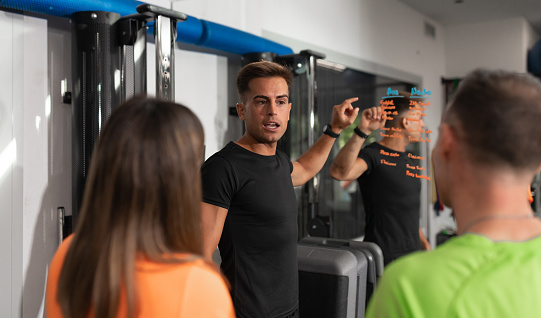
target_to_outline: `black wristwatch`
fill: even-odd
[[[329,136],[334,138],[338,138],[340,135],[341,134],[337,134],[332,131],[332,128],[330,124],[325,124],[323,128],[323,133]]]
[[[363,132],[362,132],[357,126],[354,130],[355,133],[360,137],[364,139],[365,139],[370,135],[368,135]]]

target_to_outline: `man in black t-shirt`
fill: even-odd
[[[277,148],[277,143],[286,130],[290,112],[289,89],[293,76],[286,67],[270,62],[256,62],[243,67],[238,74],[237,85],[240,101],[237,105],[238,116],[245,122],[246,133],[235,142],[231,142],[205,162],[202,168],[203,200],[202,209],[202,225],[205,256],[210,259],[218,244],[222,260],[221,268],[232,286],[231,292],[237,317],[278,318],[293,317],[297,316],[298,300],[297,237],[297,204],[293,187],[304,184],[322,168],[339,133],[353,123],[359,111],[351,105],[358,98],[351,98],[334,107],[330,125],[326,125],[325,132],[306,153],[293,162]]]
[[[408,94],[404,92],[400,97],[384,99],[379,107],[368,108],[362,113],[360,123],[353,136],[340,151],[332,163],[330,173],[332,177],[338,180],[358,180],[363,198],[366,216],[365,241],[374,242],[381,247],[386,265],[396,258],[420,249],[430,249],[430,245],[419,226],[420,206],[420,179],[423,175],[416,157],[406,152],[406,147],[409,143],[420,141],[424,125],[421,108],[410,102]],[[367,135],[381,127],[383,139],[366,147],[361,150]]]

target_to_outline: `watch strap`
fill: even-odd
[[[328,124],[324,126],[323,133],[329,136],[335,138],[337,138],[341,135],[336,133],[332,131],[332,128],[330,124]]]
[[[363,132],[362,132],[357,126],[354,130],[355,133],[360,137],[364,139],[365,139],[370,135],[368,135]]]

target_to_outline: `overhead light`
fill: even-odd
[[[330,69],[340,72],[342,72],[348,68],[344,65],[332,62],[327,61],[322,59],[317,59],[317,65]]]

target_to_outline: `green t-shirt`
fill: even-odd
[[[541,237],[522,242],[499,241],[495,242],[484,236],[475,234],[466,234],[452,239],[430,252],[417,252],[404,257],[390,264],[387,268],[368,306],[366,317],[413,317],[417,318],[470,317],[480,318],[491,317],[541,317]]]

